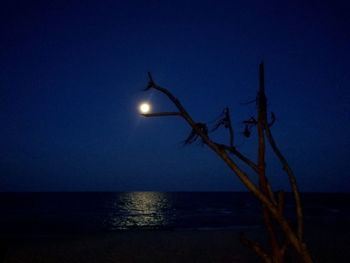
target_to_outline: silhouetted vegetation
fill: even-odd
[[[271,113],[269,121],[268,117],[267,99],[265,94],[264,79],[264,63],[259,64],[259,88],[257,96],[255,100],[249,103],[256,103],[257,115],[251,117],[243,122],[244,126],[243,135],[249,138],[254,129],[257,131],[258,140],[257,151],[257,162],[251,160],[243,154],[235,147],[234,140],[234,130],[232,126],[229,109],[225,108],[223,112],[217,119],[213,127],[210,131],[212,132],[222,128],[227,129],[229,133],[229,145],[214,142],[209,136],[207,124],[200,122],[195,122],[187,111],[180,102],[169,90],[162,87],[155,83],[150,73],[148,73],[149,81],[146,90],[154,89],[162,93],[168,97],[177,108],[178,112],[166,112],[143,114],[146,117],[180,116],[188,123],[192,130],[184,143],[190,144],[198,140],[200,140],[218,155],[238,177],[245,186],[260,202],[263,208],[263,217],[267,232],[269,248],[267,248],[258,242],[249,239],[243,235],[241,237],[241,242],[255,251],[264,262],[272,263],[273,262],[277,263],[285,262],[287,255],[297,254],[296,258],[297,262],[313,262],[304,240],[304,231],[303,214],[299,190],[293,171],[277,146],[272,133],[271,128],[276,119],[275,114]],[[284,214],[284,192],[280,191],[273,191],[266,174],[266,147],[268,143],[280,162],[284,171],[287,175],[294,198],[295,202],[296,224],[290,223]],[[249,166],[254,174],[258,174],[259,184],[254,183],[250,176],[237,164],[237,159]]]

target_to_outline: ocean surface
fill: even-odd
[[[85,233],[146,229],[206,229],[253,228],[262,226],[261,207],[251,194],[239,192],[120,192],[113,193],[91,192],[63,193],[0,193],[0,234],[17,234]],[[306,193],[302,194],[306,224],[350,224],[350,194],[328,193]],[[287,194],[286,205],[286,214],[293,221],[294,206],[291,196]]]

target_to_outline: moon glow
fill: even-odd
[[[144,114],[149,113],[151,109],[151,105],[148,103],[142,103],[139,107],[140,112]]]

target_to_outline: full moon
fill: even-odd
[[[148,111],[149,113],[151,109],[151,105],[148,103],[142,103],[139,107],[140,112],[144,114],[148,113]]]

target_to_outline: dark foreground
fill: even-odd
[[[17,262],[94,262],[211,262],[261,262],[248,248],[239,243],[239,234],[242,229],[232,229],[230,230],[150,230],[136,231],[120,231],[112,233],[83,235],[79,235],[19,236],[1,236],[2,262],[12,263]],[[308,244],[316,262],[349,262],[350,254],[350,247],[349,226],[331,225],[308,226],[306,235]],[[243,230],[248,236],[257,240],[262,240],[264,236],[263,229],[256,228]]]

